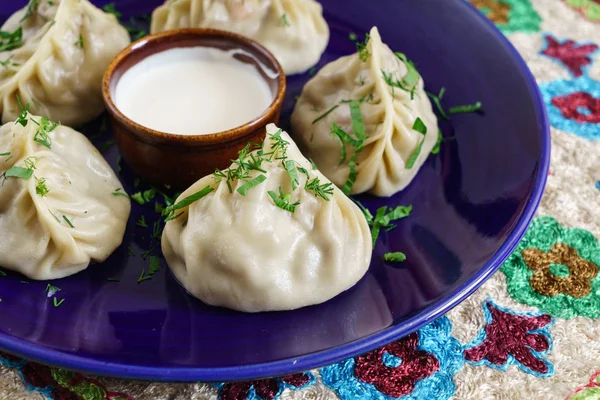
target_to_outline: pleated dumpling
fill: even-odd
[[[107,67],[116,54],[130,43],[130,38],[125,28],[120,25],[115,16],[98,9],[87,0],[31,0],[26,7],[12,15],[0,29],[13,38],[0,38],[0,110],[3,122],[14,121],[20,112],[16,99],[17,94],[24,103],[29,103],[33,114],[43,116],[70,126],[76,126],[96,118],[104,109],[101,90],[102,77]]]
[[[294,138],[305,155],[313,159],[320,170],[339,187],[347,187],[349,194],[368,192],[377,196],[389,196],[405,188],[412,180],[436,144],[438,136],[437,120],[424,87],[423,80],[412,63],[401,53],[394,53],[382,41],[377,28],[373,28],[364,44],[356,54],[343,57],[325,66],[305,86],[292,115],[292,132]]]
[[[204,177],[187,189],[177,200],[175,205],[166,211],[170,216],[162,235],[162,251],[175,276],[188,291],[205,303],[247,312],[289,310],[324,302],[353,286],[367,271],[371,259],[372,247],[369,227],[361,210],[312,165],[300,152],[287,134],[272,124],[267,127],[267,137],[262,146],[246,148],[227,170]]]
[[[29,115],[20,119],[21,123],[10,122],[0,127],[0,206],[0,266],[19,272],[32,279],[41,280],[61,278],[83,270],[93,261],[102,262],[121,244],[130,210],[130,202],[115,174],[102,156],[84,135],[70,128],[52,123],[47,119]]]
[[[271,51],[278,60],[287,74],[304,73],[318,62],[329,41],[329,28],[322,14],[322,7],[316,0],[168,0],[153,12],[151,29],[152,33],[181,28],[210,28],[234,32],[255,40]]]

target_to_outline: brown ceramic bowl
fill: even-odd
[[[116,142],[122,156],[136,174],[150,182],[182,188],[187,187],[201,178],[214,172],[216,168],[223,169],[229,167],[231,160],[237,158],[237,153],[249,142],[261,142],[265,136],[267,123],[279,123],[280,110],[286,90],[286,79],[282,67],[269,51],[251,39],[229,32],[207,29],[181,29],[147,36],[133,43],[116,56],[107,69],[103,81],[103,97],[112,122]],[[202,135],[178,135],[157,131],[138,124],[125,116],[116,106],[114,96],[119,80],[127,70],[150,55],[170,49],[184,47],[211,47],[225,50],[242,49],[250,53],[264,65],[277,72],[279,76],[270,78],[257,67],[272,91],[274,100],[265,112],[246,124],[226,131]],[[256,65],[257,61],[245,55],[236,55],[235,58],[245,63]]]

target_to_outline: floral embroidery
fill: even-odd
[[[444,400],[450,398],[456,392],[452,376],[465,365],[460,343],[450,335],[452,328],[449,318],[442,317],[417,332],[391,344],[362,356],[347,360],[324,368],[320,371],[323,383],[335,391],[342,400],[360,399],[389,400],[399,398],[403,400],[434,399]]]
[[[468,345],[464,352],[465,359],[475,365],[485,365],[505,371],[511,364],[515,364],[523,371],[539,376],[545,377],[553,375],[554,371],[553,367],[543,356],[549,352],[551,348],[552,338],[548,330],[552,322],[551,316],[546,314],[538,315],[517,313],[511,310],[500,307],[488,299],[484,304],[484,309],[486,320],[486,325],[484,329],[472,343]]]
[[[597,270],[600,263],[600,245],[595,237],[589,232],[579,229],[566,229],[550,216],[535,219],[516,250],[500,268],[507,278],[507,290],[515,300],[528,305],[538,307],[541,311],[556,317],[568,319],[577,316],[592,318],[600,318],[600,275]]]
[[[22,379],[27,389],[41,393],[47,398],[55,400],[136,400],[126,394],[120,393],[108,392],[102,384],[94,379],[86,377],[80,374],[59,369],[45,366],[15,357],[1,352],[0,357],[0,363],[16,370]]]
[[[591,292],[591,281],[598,275],[598,267],[594,264],[581,258],[578,254],[576,250],[563,243],[557,243],[546,253],[536,248],[530,249],[523,249],[522,256],[528,267],[535,272],[530,279],[531,287],[537,292],[545,296],[555,296],[561,293],[569,295],[573,297],[580,298],[584,297]],[[561,269],[556,272],[551,270],[554,265],[564,266],[567,270]],[[565,276],[557,276],[560,274]]]
[[[588,384],[580,387],[576,390],[574,394],[569,397],[568,396],[568,400],[596,400],[600,399],[600,371],[597,371],[591,378]]]
[[[219,393],[219,399],[226,400],[271,400],[279,398],[282,392],[287,388],[295,390],[307,387],[309,385],[314,384],[315,380],[314,376],[310,373],[299,373],[278,378],[243,382],[237,382],[223,383],[217,386]]]
[[[564,0],[567,4],[577,10],[585,17],[590,20],[594,22],[600,22],[600,2],[597,0]]]
[[[557,80],[540,86],[545,104],[546,104],[550,122],[555,128],[572,133],[590,140],[600,140],[600,82],[595,81],[584,75],[582,77],[571,80]]]
[[[573,76],[578,77],[582,76],[585,73],[583,69],[592,63],[592,56],[598,49],[598,45],[591,43],[578,44],[572,40],[566,40],[561,42],[551,35],[545,35],[546,47],[540,53],[561,63],[570,71]]]
[[[504,33],[525,32],[531,33],[540,31],[541,18],[534,8],[529,0],[469,0],[475,7],[479,9],[482,13],[496,24]]]

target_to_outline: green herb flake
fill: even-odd
[[[0,270],[0,276],[7,276],[6,272]]]
[[[468,105],[464,105],[452,107],[449,110],[449,114],[452,115],[463,113],[470,113],[478,111],[482,109],[482,103],[478,101],[476,103]]]
[[[361,42],[357,40],[356,43],[356,49],[358,54],[361,61],[365,62],[369,59],[370,54],[368,50],[368,43],[370,39],[370,35],[367,33],[365,36],[365,40]]]
[[[55,296],[53,299],[53,303],[54,307],[59,307],[65,300],[66,299],[61,299],[59,302],[58,300]]]
[[[448,115],[444,109],[441,103],[441,97],[442,99],[444,92],[445,94],[445,88],[442,88],[438,96],[430,92],[426,92],[438,110],[439,114],[446,120],[450,120]]]
[[[162,213],[164,209],[164,206],[160,203],[159,202],[155,202],[154,207],[154,211],[159,214],[163,214]]]
[[[114,1],[103,6],[102,9],[107,13],[115,15],[116,19],[120,19],[122,15],[115,7],[115,5]]]
[[[280,186],[279,191],[279,196],[273,191],[268,191],[268,194],[271,198],[276,206],[286,211],[293,213],[295,212],[295,208],[301,203],[299,201],[295,203],[291,203],[291,193],[284,193]]]
[[[421,119],[417,118],[412,128],[414,130],[422,134],[423,138],[419,142],[419,143],[413,152],[410,156],[406,163],[406,169],[411,169],[416,162],[421,152],[423,144],[425,140],[425,136],[427,132],[427,128]]]
[[[0,153],[0,157],[9,156],[10,156],[11,152],[7,152],[3,153]]]
[[[140,192],[138,192],[130,196],[130,198],[140,205],[144,205],[145,204],[145,200],[142,193]]]
[[[333,106],[324,113],[312,121],[312,124],[315,124],[326,117],[336,109],[339,107],[339,104],[337,104]]]
[[[112,195],[116,197],[121,196],[121,197],[125,197],[129,199],[129,195],[122,190],[121,188],[117,188],[113,193],[112,191]]]
[[[366,140],[366,136],[365,127],[361,111],[360,110],[360,102],[353,99],[350,103],[350,108],[352,123],[353,130],[356,137],[359,141],[363,142]],[[354,147],[359,147],[358,145]]]
[[[156,196],[158,190],[155,188],[151,188],[151,189],[144,191],[142,195],[145,202],[151,202]]]
[[[384,258],[385,262],[398,263],[404,262],[406,260],[406,256],[404,253],[400,252],[393,252],[391,253],[386,253],[384,254]]]
[[[20,113],[18,117],[15,122],[15,125],[20,124],[24,127],[27,125],[28,121],[28,114],[30,110],[30,106],[29,102],[24,108],[20,99],[19,95],[16,95],[16,99],[19,107]]]
[[[160,271],[161,260],[159,257],[155,256],[151,256],[150,258],[149,256],[149,266],[148,275],[151,276],[155,274]]]
[[[136,255],[133,249],[129,246],[128,245],[128,249],[127,247],[130,256],[134,256]]]
[[[36,177],[36,193],[41,197],[45,197],[49,192],[50,191],[46,184],[46,180],[45,178],[37,179]]]
[[[267,176],[260,174],[262,175],[259,175],[253,179],[245,183],[237,189],[237,191],[240,195],[245,196],[246,196],[250,189],[251,189],[259,185],[266,180],[267,180]]]
[[[47,284],[45,291],[51,296],[56,293],[56,292],[60,290],[59,288],[50,284]]]
[[[427,128],[423,121],[422,122],[421,118],[417,117],[413,125],[412,129],[424,135],[426,135],[427,131]]]
[[[324,200],[329,201],[329,196],[332,196],[334,192],[334,188],[332,183],[320,184],[320,178],[316,177],[311,180],[307,179],[305,186],[305,190],[312,192],[315,197],[319,197]]]
[[[47,118],[46,117],[42,117],[39,123],[33,119],[30,120],[38,126],[34,135],[33,140],[38,143],[50,149],[51,149],[52,140],[49,135],[49,133],[55,130],[58,126],[58,124],[54,123]]]
[[[38,0],[30,0],[27,7],[26,12],[22,19],[19,21],[22,22],[26,20],[32,16],[37,10],[38,4]]]
[[[289,27],[290,25],[288,18],[286,13],[283,13],[280,19],[281,19],[281,26],[284,27]]]
[[[350,33],[349,36],[349,40],[353,41],[354,43],[357,39],[357,35],[354,33]]]
[[[137,226],[140,227],[144,228],[148,228],[148,226],[146,222],[145,217],[143,214],[138,221],[136,223]]]
[[[308,159],[311,164],[312,171],[313,170],[318,170],[318,168],[314,161],[310,158]]]
[[[12,50],[17,48],[21,46],[23,42],[23,28],[19,27],[13,32],[0,31],[0,52]]]
[[[20,178],[26,180],[30,179],[33,174],[33,169],[20,167],[16,166],[13,166],[6,170],[4,174],[5,178],[15,177],[16,178]]]
[[[431,153],[435,155],[439,153],[441,149],[441,144],[443,140],[443,136],[442,133],[440,129],[438,129],[438,135],[437,139],[436,144],[432,150],[432,152]]]
[[[100,148],[100,153],[104,153],[109,149],[115,144],[115,140],[109,140],[102,144],[102,145]]]
[[[296,190],[299,184],[299,176],[298,171],[295,164],[295,161],[291,160],[287,160],[283,162],[284,167],[286,170],[289,176],[291,183],[292,191]]]
[[[154,248],[149,249],[141,253],[141,258],[144,260],[150,255],[154,252]]]
[[[145,270],[143,269],[142,268],[141,273],[137,281],[138,284],[144,281],[149,280],[153,277],[150,276],[145,274]]]
[[[161,233],[162,235],[160,220],[159,222],[158,220],[154,222],[153,227],[153,235],[152,233],[153,238],[157,239],[161,239]]]
[[[82,50],[84,47],[84,40],[82,34],[80,34],[79,37],[78,41],[74,44],[77,46],[81,48]]]
[[[403,62],[407,69],[407,73],[402,80],[404,85],[412,90],[417,84],[420,78],[418,71],[412,61],[410,61],[404,53],[396,52],[395,55]]]
[[[183,199],[177,203],[171,206],[166,207],[162,212],[162,216],[166,217],[165,223],[166,222],[176,219],[181,215],[181,213],[176,216],[173,216],[177,210],[187,207],[197,201],[201,199],[213,191],[214,191],[214,188],[210,186],[206,186],[201,190]]]
[[[63,218],[70,228],[75,228],[74,226],[69,219],[69,218],[64,215],[63,214]]]

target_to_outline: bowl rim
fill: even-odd
[[[76,355],[65,354],[59,350],[31,346],[31,343],[20,338],[0,335],[0,348],[35,361],[92,374],[121,378],[149,380],[160,382],[209,382],[238,381],[274,377],[309,370],[334,363],[374,350],[417,330],[442,316],[467,298],[495,273],[516,247],[527,230],[541,200],[549,172],[551,146],[550,125],[546,109],[537,83],[522,57],[511,43],[497,27],[468,2],[460,2],[466,11],[476,15],[482,23],[495,32],[497,37],[506,47],[518,66],[517,72],[521,73],[532,96],[533,110],[539,123],[538,130],[541,146],[538,174],[520,219],[516,221],[509,236],[499,249],[477,273],[442,299],[425,308],[422,314],[407,318],[402,325],[394,325],[350,344],[297,357],[256,364],[208,368],[204,367],[186,367],[165,369],[149,366],[129,365],[100,361]]]
[[[251,134],[262,126],[266,126],[275,114],[279,113],[284,100],[287,88],[286,76],[283,68],[274,55],[265,47],[253,39],[231,32],[221,30],[204,28],[185,28],[161,32],[149,35],[135,41],[119,52],[111,62],[104,73],[102,83],[102,95],[107,110],[110,116],[126,127],[126,132],[146,142],[150,142],[186,146],[202,146],[237,141]],[[234,43],[241,44],[255,55],[258,54],[268,60],[271,65],[266,65],[277,73],[277,90],[270,105],[257,117],[242,125],[223,131],[206,134],[193,135],[169,133],[153,129],[140,124],[125,116],[117,106],[111,91],[111,87],[114,77],[120,66],[137,52],[143,51],[153,44],[173,39],[171,47],[162,51],[177,48],[177,37],[186,38],[196,37],[200,40],[204,38],[219,38]],[[159,52],[149,54],[133,64],[132,67],[152,55],[159,53]],[[202,47],[200,42],[198,47]]]

